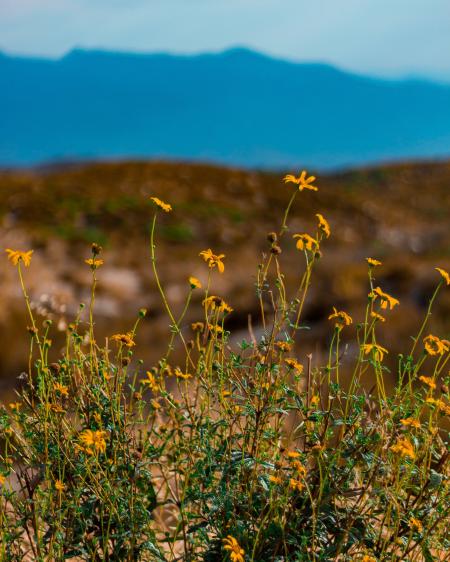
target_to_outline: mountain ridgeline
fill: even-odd
[[[232,49],[222,53],[187,56],[159,54],[129,54],[99,51],[74,50],[59,60],[19,57],[0,54],[0,166],[34,165],[52,161],[131,158],[156,158],[206,161],[250,167],[281,168],[308,166],[325,169],[386,160],[442,157],[450,154],[450,86],[417,80],[383,80],[354,75],[324,64],[294,63],[276,59],[245,49]]]

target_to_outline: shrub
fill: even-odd
[[[192,276],[186,283],[186,304],[178,316],[170,305],[158,276],[155,236],[158,213],[172,211],[171,206],[154,196],[155,211],[151,231],[151,265],[170,324],[167,349],[156,366],[149,367],[134,359],[136,330],[146,311],[140,309],[134,326],[100,344],[95,337],[94,308],[98,273],[102,265],[101,248],[95,244],[86,265],[92,270],[92,295],[87,312],[82,309],[67,330],[65,351],[57,362],[49,362],[52,323],[37,326],[24,281],[24,268],[30,266],[32,252],[6,250],[17,270],[30,320],[30,367],[17,401],[0,411],[0,431],[4,441],[0,472],[0,549],[2,560],[121,560],[287,561],[416,561],[445,560],[450,547],[447,531],[450,507],[448,421],[450,414],[448,365],[450,342],[427,331],[432,308],[441,288],[450,284],[449,274],[442,269],[425,318],[407,351],[398,357],[394,391],[386,392],[388,332],[381,327],[399,301],[375,284],[375,272],[383,264],[368,257],[368,298],[357,324],[345,311],[331,310],[327,359],[323,363],[310,355],[301,359],[302,313],[315,266],[331,233],[327,220],[318,212],[316,232],[292,234],[305,267],[296,287],[286,287],[282,270],[282,251],[287,242],[289,213],[299,193],[318,190],[304,171],[299,177],[288,175],[284,181],[295,185],[279,231],[267,234],[268,247],[258,268],[256,290],[260,306],[261,335],[256,337],[250,321],[248,338],[232,346],[226,319],[233,311],[223,298],[213,293],[214,276],[224,274],[227,258],[208,249],[200,253],[208,273],[205,285]],[[187,327],[184,322],[193,293],[204,290],[198,321]],[[171,360],[176,342],[183,348],[184,361],[174,365]],[[343,335],[352,330],[353,345],[343,345]]]

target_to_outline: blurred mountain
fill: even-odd
[[[145,157],[208,161],[251,167],[279,168],[298,164],[323,168],[342,167],[360,163],[410,158],[438,157],[450,154],[450,86],[422,80],[383,80],[354,75],[323,64],[302,64],[278,60],[240,47],[217,54],[178,56],[162,54],[131,54],[97,51],[75,50],[58,60],[0,55],[0,166],[27,165],[57,160]]]

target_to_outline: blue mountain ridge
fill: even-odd
[[[273,58],[244,48],[235,48],[217,54],[185,55],[155,54],[135,54],[76,49],[58,60],[0,55],[0,166],[25,166],[64,160],[150,158],[205,161],[249,167],[274,168],[301,166],[327,169],[389,160],[444,157],[450,155],[450,86],[422,80],[386,80],[355,75],[324,64],[290,62]]]

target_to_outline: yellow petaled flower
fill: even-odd
[[[415,460],[415,455],[414,448],[411,442],[406,438],[399,438],[395,444],[390,447],[391,451],[395,453],[399,453],[402,457],[408,457]]]
[[[383,265],[382,264],[382,262],[378,260],[371,258],[366,258],[367,263],[368,261],[369,266],[374,267]]]
[[[168,212],[172,211],[172,208],[170,204],[166,203],[160,199],[156,197],[152,197],[150,198],[157,207],[164,211],[168,213]]]
[[[54,483],[55,488],[58,492],[62,493],[65,489],[66,487],[64,483],[60,480],[56,480]]]
[[[409,525],[412,530],[417,530],[420,534],[423,530],[423,526],[421,522],[421,521],[416,518],[412,517],[409,521]]]
[[[304,483],[299,480],[293,479],[291,478],[289,482],[289,485],[293,490],[300,491],[304,488]]]
[[[418,429],[422,426],[421,425],[420,421],[415,418],[406,418],[400,420],[400,423],[405,426],[412,427]]]
[[[445,281],[447,286],[449,286],[450,284],[450,274],[445,270],[440,268],[435,268],[437,272],[438,271]]]
[[[442,340],[438,337],[430,334],[424,338],[423,342],[427,353],[432,356],[437,355],[441,355],[445,353],[445,352],[449,350],[449,346],[447,340]]]
[[[154,375],[149,371],[147,371],[146,374],[146,378],[140,380],[141,384],[148,385],[150,389],[154,392],[158,392],[160,388],[160,387]]]
[[[244,556],[245,552],[240,546],[236,539],[233,536],[229,535],[223,540],[223,548],[230,553],[230,558],[232,562],[245,562]]]
[[[0,474],[0,486],[4,485],[5,481],[6,481],[6,477],[4,475]]]
[[[389,353],[388,350],[377,344],[365,344],[361,347],[365,355],[369,355],[369,354],[373,353],[375,360],[380,362],[383,361],[384,355]]]
[[[311,398],[310,402],[311,406],[315,407],[316,406],[319,404],[320,400],[319,396],[317,395],[313,395]]]
[[[216,324],[213,324],[209,323],[208,326],[209,331],[214,332],[217,334],[219,334],[223,333],[223,328],[220,326]]]
[[[299,475],[300,476],[305,477],[307,473],[306,467],[299,461],[298,460],[294,460],[292,464],[293,466],[296,470]]]
[[[106,440],[107,432],[102,430],[93,431],[88,428],[80,433],[79,438],[84,447],[85,452],[92,455],[94,451],[104,453],[106,450]]]
[[[14,403],[9,403],[9,408],[13,411],[14,411],[18,412],[22,406],[22,403],[20,402],[16,402]]]
[[[8,259],[14,264],[12,265],[17,265],[21,260],[27,268],[31,262],[31,257],[33,253],[33,250],[27,251],[23,251],[8,249],[5,250],[8,255]]]
[[[300,375],[303,371],[303,365],[302,365],[294,358],[285,358],[285,362],[287,366],[291,369],[295,370]]]
[[[342,328],[342,327],[351,325],[352,323],[352,319],[347,313],[343,311],[338,311],[334,306],[333,309],[333,313],[329,315],[328,320],[332,320],[335,319],[335,323],[336,327]]]
[[[433,378],[424,376],[420,376],[419,379],[421,381],[432,389],[434,390],[436,388],[436,384]]]
[[[222,396],[223,398],[227,398],[231,396],[231,392],[227,390],[223,390],[222,392]]]
[[[446,415],[450,415],[450,406],[449,406],[442,400],[441,399],[437,400],[429,396],[426,400],[427,403],[436,406],[440,411]]]
[[[275,345],[280,351],[285,352],[287,352],[291,350],[292,346],[292,344],[288,342],[284,341],[277,341],[276,343],[275,341]]]
[[[204,329],[204,323],[202,322],[195,322],[191,324],[191,328],[194,332],[197,331],[203,331]]]
[[[189,283],[192,289],[201,288],[202,286],[201,282],[195,277],[191,276],[190,278],[189,276]]]
[[[313,176],[307,177],[307,173],[304,169],[298,177],[291,174],[286,175],[284,178],[284,183],[293,183],[299,186],[298,187],[299,191],[303,191],[305,189],[314,191],[318,191],[318,188],[312,184],[317,178]]]
[[[104,263],[103,259],[95,258],[88,258],[90,259],[86,259],[85,262],[87,265],[91,266],[92,269],[95,269],[99,267],[104,264]]]
[[[368,295],[375,300],[378,298],[380,299],[380,305],[383,310],[386,310],[388,307],[390,311],[397,305],[399,305],[399,301],[390,295],[384,292],[380,287],[377,287]]]
[[[58,382],[55,382],[53,385],[54,390],[60,394],[67,397],[68,395],[68,387]]]
[[[361,558],[361,562],[377,562],[377,560],[373,557],[368,555],[364,555],[362,559]]]
[[[116,334],[111,337],[112,340],[122,344],[128,347],[133,347],[135,344],[131,332],[130,332],[126,334]]]
[[[269,477],[269,481],[273,483],[278,485],[282,484],[282,478],[281,478],[278,476],[270,475]]]
[[[318,228],[322,231],[327,238],[330,236],[331,232],[330,227],[328,221],[324,218],[322,214],[319,213],[315,215],[318,218],[319,222]]]
[[[297,239],[296,245],[297,249],[301,250],[305,250],[314,251],[318,249],[319,245],[318,241],[306,233],[302,234],[294,234],[292,238]]]
[[[199,255],[201,256],[208,265],[209,268],[213,268],[217,267],[218,271],[223,274],[225,267],[224,269],[223,259],[226,256],[223,254],[215,255],[210,248],[206,249],[208,250],[201,251]]]
[[[224,312],[229,313],[233,311],[233,310],[221,297],[215,296],[211,296],[203,300],[203,305],[206,309],[217,310],[220,312]]]
[[[51,404],[50,406],[52,411],[56,413],[61,414],[65,413],[65,411],[60,404]]]
[[[192,377],[192,375],[188,373],[184,373],[179,369],[181,368],[176,367],[174,371],[175,376],[178,378],[185,380],[187,380]]]
[[[150,402],[153,408],[157,410],[161,408],[161,406],[157,400],[153,399]]]
[[[386,321],[385,317],[384,317],[380,314],[373,311],[370,314],[370,315],[374,320],[378,320],[382,322],[384,322]]]
[[[287,457],[290,459],[296,459],[300,457],[301,456],[299,452],[295,451],[288,451],[287,453]]]

